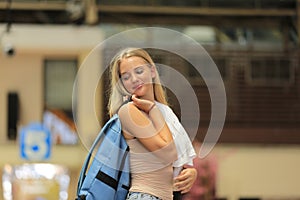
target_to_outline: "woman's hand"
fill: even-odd
[[[132,101],[136,107],[143,111],[147,113],[149,113],[151,109],[155,106],[155,103],[149,100],[141,99],[139,98],[135,95],[132,96]]]
[[[195,168],[184,168],[181,172],[174,180],[174,187],[177,191],[181,191],[182,194],[189,192],[193,185],[195,181],[197,176],[197,172]]]

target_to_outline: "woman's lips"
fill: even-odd
[[[144,84],[140,84],[133,87],[133,89],[134,91],[140,89],[143,85]]]

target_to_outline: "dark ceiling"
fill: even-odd
[[[212,25],[216,27],[236,26],[239,27],[251,27],[255,26],[264,27],[274,27],[288,30],[289,29],[297,33],[300,31],[300,0],[223,0],[191,0],[187,1],[177,0],[160,0],[155,1],[133,0],[122,1],[122,6],[119,1],[113,0],[102,0],[98,2],[94,0],[1,0],[0,5],[0,23],[5,23],[9,24],[14,23],[20,24],[24,23],[29,24],[80,24],[97,25],[103,23],[134,24],[159,25]]]

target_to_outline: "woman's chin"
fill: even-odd
[[[140,89],[135,90],[133,94],[137,96],[138,97],[144,96],[144,93],[142,88],[138,88]]]
[[[134,95],[138,98],[142,98],[140,97],[144,96],[138,93],[134,93]]]

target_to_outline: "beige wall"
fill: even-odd
[[[103,40],[103,34],[100,29],[96,27],[74,26],[47,26],[43,25],[39,26],[29,25],[14,25],[11,30],[11,33],[3,36],[3,43],[8,42],[12,43],[16,50],[16,55],[9,57],[1,53],[0,58],[0,143],[6,143],[7,123],[7,94],[10,90],[18,92],[20,101],[20,126],[25,125],[33,121],[40,121],[43,113],[43,75],[43,63],[46,58],[77,58],[81,64],[90,51]],[[97,73],[89,71],[85,76],[82,89],[78,92],[78,102],[84,102],[86,94],[86,88],[92,88],[88,83]],[[82,120],[86,121],[91,112],[86,108],[86,104],[81,104],[78,108]],[[92,70],[96,71],[101,67],[100,62],[100,56],[97,57],[93,56],[87,63],[93,66]],[[93,132],[98,127],[94,126],[88,126],[89,132]],[[87,128],[82,121],[78,121],[82,129]],[[5,26],[0,26],[0,30],[4,30]],[[100,104],[101,98],[98,103]]]
[[[0,167],[2,170],[4,163],[19,164],[26,161],[19,159],[19,151],[17,143],[6,142],[6,96],[8,91],[17,91],[20,96],[21,109],[20,124],[26,124],[32,121],[41,120],[43,101],[43,60],[47,57],[78,57],[82,62],[89,51],[103,38],[101,31],[96,28],[81,28],[69,26],[62,27],[58,26],[27,26],[15,26],[12,30],[14,34],[17,53],[14,57],[10,58],[0,55],[0,156]],[[252,196],[275,197],[283,199],[283,197],[300,197],[300,171],[300,146],[274,146],[270,145],[266,146],[248,145],[223,145],[215,146],[210,156],[216,156],[218,161],[217,192],[218,196],[226,197],[230,200],[235,200],[242,196]],[[87,152],[86,148],[82,144],[75,146],[54,146],[52,156],[48,162],[62,164],[68,166],[71,171],[72,179],[70,190],[70,199],[74,199],[78,173]],[[87,130],[88,134],[95,134],[90,119],[91,111],[85,108],[86,103],[82,103],[77,110],[80,112],[80,122],[82,130]],[[87,63],[87,65],[93,64],[98,65],[99,61],[96,57]],[[81,88],[79,96],[85,96],[85,90]],[[83,77],[84,80],[90,80],[88,75]],[[82,88],[94,88],[87,85]],[[90,135],[86,138],[89,140],[93,137]],[[81,102],[87,102],[83,98]],[[0,26],[1,30],[4,26]],[[96,75],[93,79],[97,79]]]
[[[276,198],[282,200],[295,197],[300,198],[300,171],[300,147],[296,146],[276,145],[278,146],[266,145],[219,145],[213,150],[213,154],[217,156],[218,162],[217,191],[218,196],[225,197],[231,200],[237,199],[240,197],[251,197]]]
[[[0,139],[1,143],[6,140],[7,126],[7,96],[8,92],[14,91],[19,94],[20,104],[20,124],[26,124],[32,121],[40,121],[42,112],[41,112],[43,104],[43,90],[42,69],[43,62],[42,58],[34,55],[19,55],[14,58],[0,57],[1,62],[0,71],[0,108],[1,112],[0,117]]]

